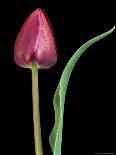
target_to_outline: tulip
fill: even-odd
[[[14,48],[14,60],[16,64],[22,67],[26,68],[30,68],[32,72],[32,91],[33,111],[33,118],[34,130],[35,150],[36,155],[43,155],[42,145],[41,132],[40,118],[39,107],[39,98],[38,79],[38,69],[47,69],[51,67],[56,64],[57,58],[55,41],[51,25],[46,14],[45,13],[42,9],[36,9],[28,18],[24,24],[17,37]]]
[[[16,64],[22,67],[29,68],[34,64],[40,69],[46,69],[51,67],[56,64],[57,58],[55,41],[51,25],[49,20],[47,16],[43,10],[39,8],[38,8],[28,17],[20,31],[17,37],[14,48],[14,59]]]

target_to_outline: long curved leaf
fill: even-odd
[[[62,136],[63,124],[63,120],[64,108],[65,98],[68,82],[72,71],[77,61],[84,51],[89,47],[103,38],[107,36],[113,32],[115,28],[115,25],[112,29],[88,41],[79,48],[73,55],[68,62],[62,73],[59,83],[54,96],[53,102],[55,114],[55,123],[50,135],[49,140],[50,144],[53,154],[54,155],[61,155]]]

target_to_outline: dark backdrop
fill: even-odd
[[[1,118],[0,128],[2,129],[1,134],[1,148],[4,148],[4,154],[8,153],[14,155],[34,155],[33,127],[32,114],[31,87],[31,74],[30,70],[18,67],[14,62],[13,57],[13,48],[16,36],[28,15],[38,7],[44,8],[50,19],[54,30],[57,46],[58,61],[56,65],[49,70],[40,70],[39,75],[40,103],[41,123],[44,155],[52,155],[48,141],[49,134],[54,122],[54,115],[52,103],[52,99],[61,74],[65,65],[74,52],[84,43],[89,39],[110,29],[116,24],[115,5],[112,1],[103,3],[99,2],[81,1],[71,0],[73,1],[49,0],[19,0],[15,1],[11,0],[6,2],[1,0],[0,3],[0,108],[0,114]],[[62,151],[62,155],[76,155],[86,154],[91,155],[96,153],[94,152],[115,152],[116,129],[115,124],[115,109],[116,97],[115,99],[116,79],[115,73],[116,59],[115,55],[116,49],[116,31],[114,33],[94,45],[87,50],[78,61],[71,76],[67,92],[65,108],[63,138]]]

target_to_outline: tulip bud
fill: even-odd
[[[15,43],[14,52],[14,59],[17,65],[27,68],[31,68],[32,64],[37,64],[35,65],[39,67],[37,68],[49,68],[56,64],[57,58],[55,40],[53,34],[52,28],[47,16],[43,10],[38,8],[30,15],[24,24],[18,35]]]

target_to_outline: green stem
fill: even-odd
[[[33,107],[33,117],[34,131],[34,135],[35,147],[35,151],[36,155],[43,155],[42,146],[41,131],[40,119],[39,106],[39,97],[38,82],[38,70],[36,66],[33,66],[32,69],[32,91]]]

